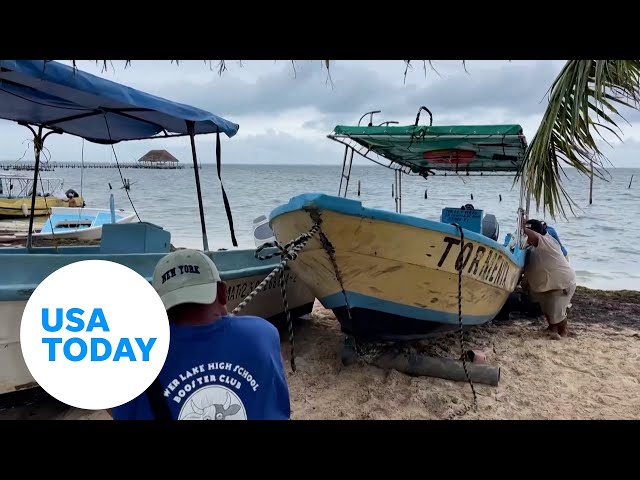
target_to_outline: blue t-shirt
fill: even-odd
[[[278,331],[272,324],[261,318],[253,316],[225,316],[212,324],[200,326],[179,326],[171,324],[170,346],[167,358],[159,377],[165,400],[175,420],[288,420],[290,416],[290,398],[280,351],[280,339]],[[150,420],[154,417],[147,397],[144,393],[132,401],[112,409],[113,420],[145,419]]]
[[[558,243],[559,244],[563,254],[566,258],[567,254],[567,251],[561,242],[557,233],[555,229],[547,224],[547,233],[553,237]]]

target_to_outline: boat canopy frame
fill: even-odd
[[[522,166],[528,146],[522,127],[518,124],[433,126],[433,113],[425,106],[420,106],[414,124],[401,126],[397,121],[386,121],[373,125],[373,116],[382,110],[369,111],[362,115],[356,126],[338,125],[326,137],[345,146],[338,196],[347,197],[354,154],[394,171],[393,195],[397,214],[402,212],[401,175],[420,176],[426,179],[439,173],[469,176],[524,176]],[[529,216],[531,194],[525,190],[525,182],[521,179],[517,226],[517,231],[523,233],[523,214]],[[429,125],[418,125],[423,111],[429,115]],[[362,127],[361,122],[369,114],[369,124]]]
[[[221,178],[221,151],[220,134],[225,133],[229,139],[239,131],[239,125],[204,110],[158,97],[51,60],[0,60],[0,118],[15,122],[30,129],[34,138],[34,156],[35,160],[33,182],[37,185],[40,166],[40,157],[46,138],[53,133],[73,135],[94,143],[112,146],[123,141],[189,136],[193,160],[204,251],[209,251],[195,140],[196,135],[216,133],[216,165],[233,245],[237,246],[230,206]],[[34,188],[31,201],[27,249],[31,252],[36,192]]]
[[[9,199],[30,197],[32,194],[33,179],[29,177],[9,174],[0,174],[0,197]],[[40,177],[39,182],[41,190],[40,192],[42,196],[52,195],[57,192],[63,192],[64,188],[64,179],[60,178],[44,177]],[[19,187],[16,189],[12,188],[15,184]],[[17,189],[18,194],[14,194]]]

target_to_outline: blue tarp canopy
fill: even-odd
[[[0,60],[0,118],[60,130],[96,143],[111,144],[127,140],[139,140],[152,138],[162,134],[169,136],[188,135],[187,121],[194,122],[194,134],[223,133],[230,137],[237,133],[239,125],[200,109],[161,98],[87,73],[55,61],[35,60]]]

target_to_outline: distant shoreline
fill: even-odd
[[[318,163],[314,164],[306,163],[251,163],[225,162],[223,159],[223,164],[230,166],[255,166],[310,167],[341,167],[343,163],[339,160],[331,163]],[[26,166],[33,165],[32,161],[0,160],[0,168],[16,165]],[[380,166],[363,159],[358,159],[358,162],[353,164],[361,167],[379,169]],[[95,165],[103,165],[107,164],[112,165],[117,169],[115,161],[111,162],[85,161],[84,164],[86,168],[94,168]],[[63,162],[47,162],[47,165],[63,169],[64,167],[58,165],[59,163],[68,164],[77,164],[79,168],[82,164],[81,160],[76,161],[70,160]],[[636,170],[640,171],[640,167],[619,167],[607,166],[605,170]],[[193,168],[192,162],[188,161],[183,161],[178,164],[180,168]],[[217,163],[209,161],[199,161],[199,165],[203,167],[208,166],[215,167]],[[120,166],[127,165],[137,164],[137,162],[125,162],[119,161]],[[576,170],[575,168],[569,167],[563,167],[564,170]],[[157,168],[162,169],[163,167],[145,167],[148,168]],[[167,169],[175,169],[175,167],[164,167]]]

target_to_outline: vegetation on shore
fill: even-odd
[[[586,297],[590,297],[609,300],[618,300],[629,301],[635,303],[640,303],[640,291],[623,289],[621,290],[609,290],[593,289],[579,285],[576,289],[576,295],[582,295]]]

